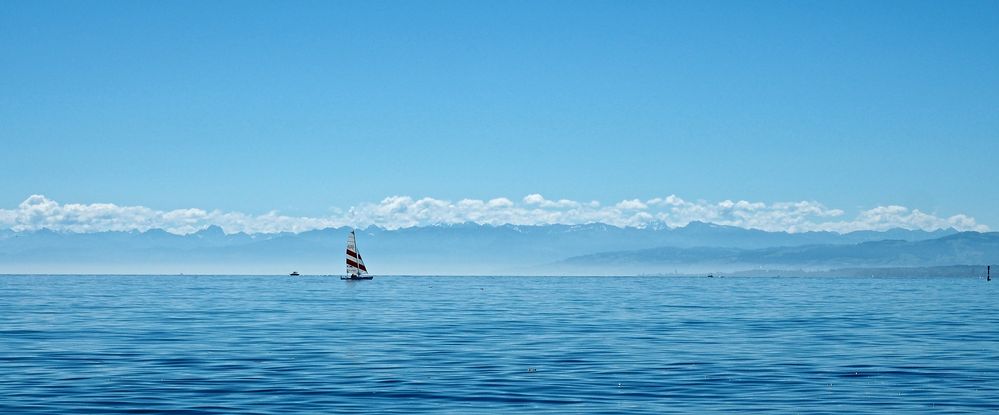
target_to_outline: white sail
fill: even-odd
[[[367,270],[356,246],[355,232],[352,230],[347,239],[346,258],[346,270],[348,275],[353,275],[360,276],[366,274]]]

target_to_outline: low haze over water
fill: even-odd
[[[387,413],[723,413],[736,412],[875,413],[982,413],[999,411],[999,313],[995,293],[999,283],[976,278],[424,277],[377,277],[371,281],[349,283],[332,277],[194,276],[1,276],[0,287],[0,412],[67,413],[79,412],[268,413],[372,412]]]

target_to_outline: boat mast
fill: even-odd
[[[356,272],[359,277],[362,275],[362,271],[363,263],[359,250],[356,239],[356,235],[352,229],[352,233],[354,236],[354,254],[356,258]]]

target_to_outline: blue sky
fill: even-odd
[[[536,192],[552,200],[615,202],[677,195],[688,200],[815,201],[849,213],[896,204],[944,217],[963,213],[996,230],[999,223],[999,2],[458,2],[57,2],[7,1],[0,10],[0,208],[13,208],[35,193],[65,203],[111,203],[165,210],[193,208],[313,217],[395,195],[446,200],[508,198],[516,202]]]

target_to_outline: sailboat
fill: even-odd
[[[347,240],[346,257],[346,266],[347,276],[341,276],[341,280],[370,280],[374,277],[367,274],[367,270],[356,246],[356,241],[355,232],[352,228]]]

